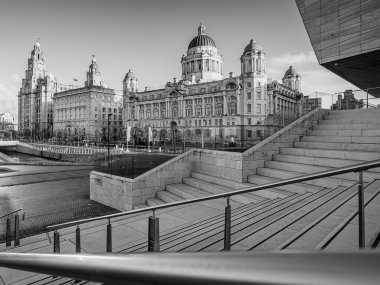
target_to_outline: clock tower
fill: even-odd
[[[56,88],[56,81],[54,75],[47,73],[46,60],[43,53],[38,39],[33,47],[30,57],[27,62],[27,68],[25,72],[25,76],[22,80],[22,86],[20,89],[18,96],[18,127],[25,137],[31,137],[35,138],[42,137],[47,138],[50,128],[52,131],[53,115],[52,97]]]

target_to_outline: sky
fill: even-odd
[[[357,88],[319,65],[316,58],[294,0],[122,0],[0,0],[0,33],[1,37],[0,54],[0,113],[8,112],[17,116],[17,95],[27,67],[27,61],[37,37],[46,58],[47,70],[55,75],[59,83],[73,84],[73,77],[78,79],[78,85],[84,85],[87,70],[94,53],[101,71],[103,80],[107,86],[116,90],[122,90],[122,80],[130,68],[139,79],[140,91],[148,86],[152,89],[162,88],[169,81],[181,74],[180,57],[186,52],[188,44],[197,34],[197,28],[202,20],[206,28],[206,34],[212,37],[224,59],[224,74],[227,78],[229,72],[240,74],[240,57],[246,45],[253,39],[262,45],[267,57],[267,69],[268,77],[280,81],[289,66],[294,66],[302,76],[302,91],[306,95],[316,92],[334,93]],[[326,94],[323,99],[323,106],[329,108],[331,101],[331,95]],[[364,95],[358,93],[358,98]]]

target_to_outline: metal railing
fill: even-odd
[[[61,276],[78,280],[84,280],[109,284],[203,284],[233,285],[238,284],[265,284],[278,285],[282,284],[335,285],[379,284],[380,274],[378,268],[380,261],[380,253],[371,251],[345,253],[309,252],[254,253],[248,252],[186,253],[169,253],[114,255],[103,255],[73,254],[69,255],[39,254],[0,253],[0,266],[10,268],[57,276]]]
[[[276,187],[322,178],[353,172],[358,172],[358,195],[359,243],[359,248],[365,248],[364,204],[363,177],[363,171],[374,168],[380,167],[380,160],[377,160],[324,171],[320,172],[292,178],[255,187],[249,187],[230,192],[212,195],[204,197],[164,204],[140,209],[103,216],[63,223],[46,227],[46,235],[51,243],[49,232],[54,230],[54,252],[60,252],[60,240],[58,230],[65,227],[73,226],[77,226],[76,231],[76,251],[80,252],[81,247],[80,244],[81,238],[79,225],[100,220],[108,220],[107,229],[106,252],[112,252],[112,230],[111,219],[140,213],[151,212],[153,216],[149,217],[148,226],[148,251],[158,252],[160,247],[159,242],[159,219],[156,215],[156,211],[163,209],[222,198],[227,198],[227,204],[225,210],[224,250],[230,250],[231,242],[231,214],[230,197],[236,195],[263,190]]]
[[[19,233],[20,225],[19,212],[21,211],[23,212],[22,216],[22,220],[25,220],[25,211],[21,208],[19,208],[19,209],[9,212],[1,216],[0,215],[0,219],[2,219],[6,217],[6,235],[5,233],[6,247],[12,246],[11,245],[12,238],[11,227],[11,221],[10,216],[15,213],[14,228],[14,245],[19,247],[20,243],[20,231]]]

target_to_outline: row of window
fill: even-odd
[[[221,73],[223,72],[222,63],[216,60],[208,59],[204,59],[206,60],[193,60],[183,64],[182,67],[183,75],[188,74],[199,71],[211,71]]]

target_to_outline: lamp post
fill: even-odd
[[[110,167],[110,118],[112,115],[113,114],[108,114],[108,167]]]

